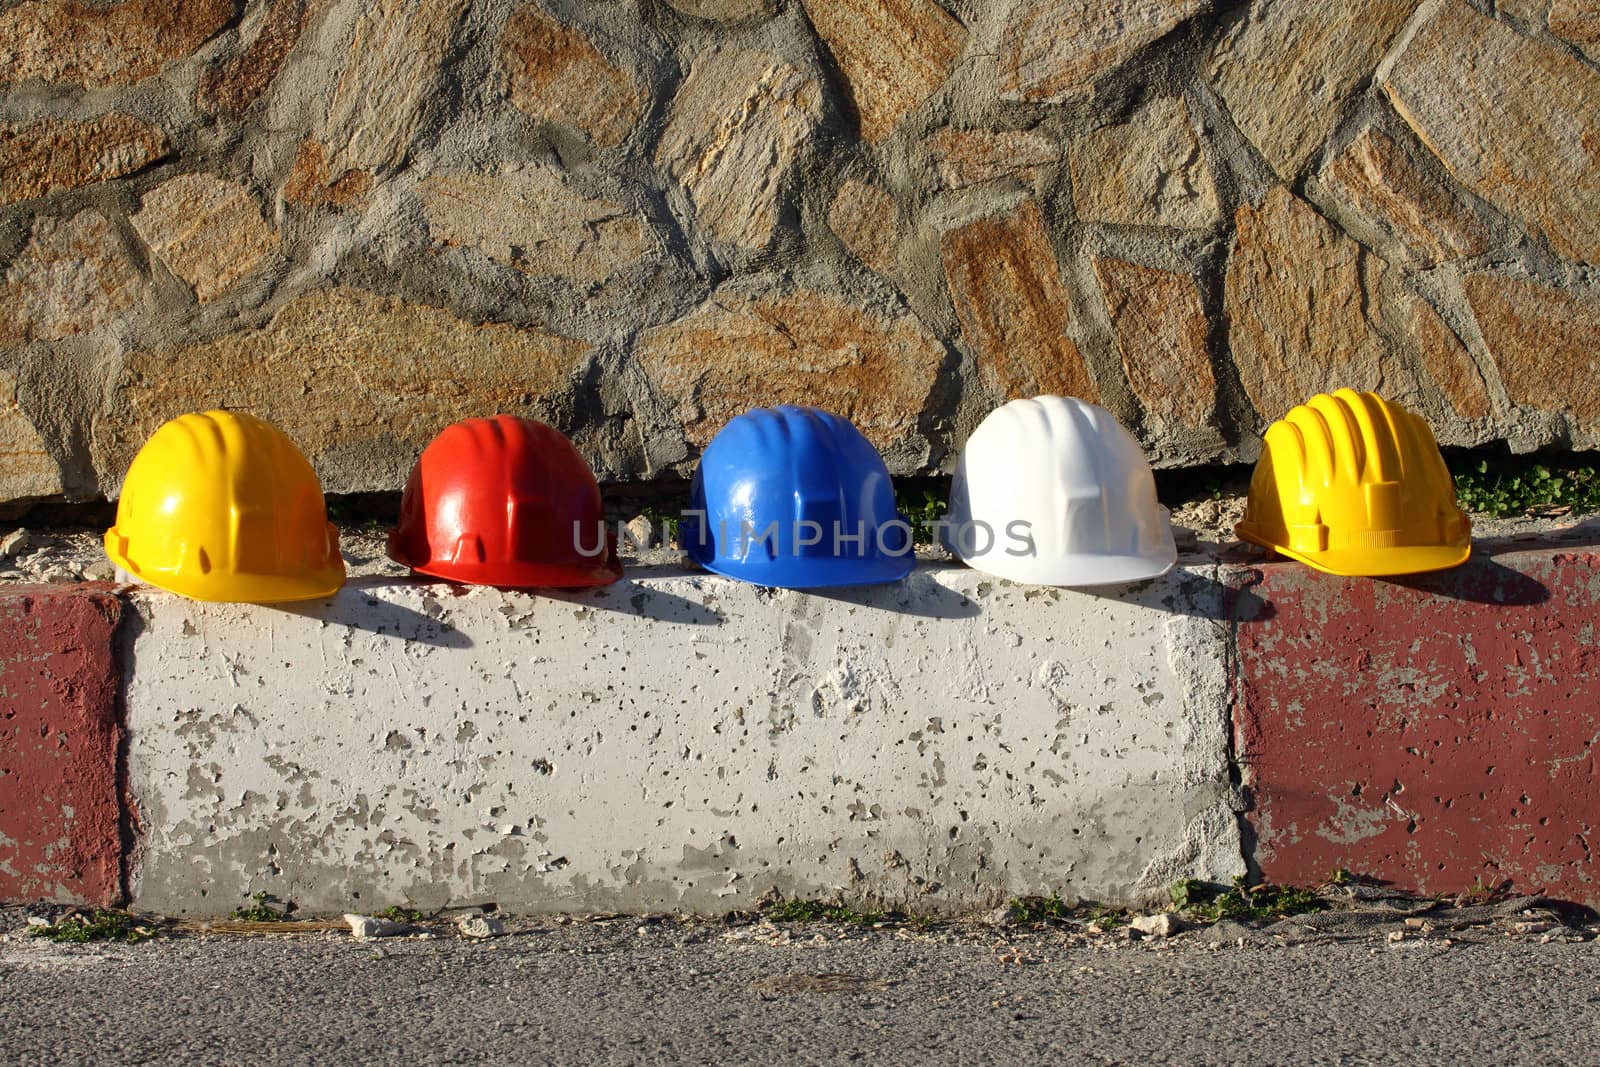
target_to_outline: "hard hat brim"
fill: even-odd
[[[1236,528],[1236,535],[1242,540],[1271,549],[1283,556],[1329,574],[1354,577],[1384,577],[1423,573],[1448,569],[1464,564],[1471,555],[1471,544],[1450,545],[1402,546],[1387,548],[1333,550],[1315,553],[1304,553],[1271,543],[1265,539],[1254,535],[1242,524]]]
[[[954,553],[973,569],[1021,584],[1076,588],[1124,585],[1161,578],[1173,569],[1177,555],[1175,546],[1170,546],[1170,552],[1154,556],[1086,554],[1062,556],[1043,561],[1024,556],[1014,557],[989,553],[968,558]]]
[[[690,550],[689,557],[706,570],[722,576],[757,585],[795,590],[895,583],[913,571],[916,562],[913,554],[869,560],[845,558],[819,558],[813,557],[765,562],[753,567],[741,567],[734,561],[703,559]]]
[[[230,574],[219,578],[204,577],[195,581],[173,573],[143,571],[126,558],[108,549],[107,556],[119,568],[143,583],[197,601],[216,603],[250,603],[265,604],[299,602],[327,599],[335,595],[344,583],[346,574],[342,564],[305,575]]]

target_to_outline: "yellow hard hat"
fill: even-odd
[[[313,468],[292,441],[277,428],[251,415],[215,410],[183,415],[162,425],[138,452],[125,478],[114,527],[105,534],[105,549],[112,562],[143,581],[197,600],[264,603],[317,599],[332,595],[345,580],[336,527],[328,522],[321,487]]]
[[[1341,389],[1331,395],[1319,394],[1267,429],[1264,449],[1253,475],[1245,514],[1235,531],[1241,539],[1270,548],[1330,574],[1375,576],[1408,574],[1449,568],[1464,562],[1470,554],[1470,521],[1457,505],[1454,485],[1427,422],[1398,405],[1375,394]]]

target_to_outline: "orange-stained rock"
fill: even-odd
[[[1310,396],[1340,388],[1373,389],[1381,382],[1384,344],[1367,319],[1368,288],[1363,269],[1369,260],[1359,245],[1339,231],[1281,185],[1272,189],[1259,209],[1241,205],[1235,216],[1237,238],[1227,268],[1225,299],[1231,353],[1245,391],[1264,421],[1275,420]]]
[[[208,69],[202,76],[196,94],[196,105],[205,113],[241,113],[251,106],[275,79],[285,60],[298,43],[309,20],[327,0],[271,0],[271,4],[254,39],[240,52]]]
[[[890,195],[878,186],[854,179],[843,182],[829,210],[828,225],[852,253],[869,267],[880,272],[888,271],[894,266],[896,258],[896,231],[897,209]]]
[[[519,412],[541,396],[563,389],[589,348],[586,344],[533,329],[467,322],[444,310],[353,289],[335,288],[310,291],[285,304],[267,324],[203,342],[130,354],[112,386],[108,406],[95,420],[93,454],[103,487],[118,484],[135,451],[161,423],[184,412],[219,406],[249,411],[283,428],[321,468],[327,492],[393,490],[402,485],[412,459],[441,428],[459,419],[489,412]]]
[[[1600,294],[1567,292],[1534,282],[1478,273],[1465,278],[1467,298],[1511,401],[1540,411],[1565,413],[1581,432],[1600,438]]]
[[[720,291],[699,308],[674,322],[647,330],[638,341],[637,355],[656,388],[676,406],[676,415],[690,443],[703,446],[730,419],[753,407],[787,403],[819,406],[852,420],[873,443],[883,448],[913,434],[946,355],[944,346],[919,320],[903,309],[881,311],[855,306],[832,294],[798,290],[755,294]]]
[[[1130,59],[1136,52],[1168,33],[1206,6],[1205,0],[1018,0],[1003,31],[998,60],[1001,99],[1037,102],[1058,102],[1087,91],[1096,77]]]
[[[372,183],[404,165],[429,104],[435,102],[442,64],[468,0],[372,0],[357,21],[342,69],[325,106],[314,119],[310,137],[303,145],[282,195],[291,202],[347,204],[361,200]]]
[[[0,292],[0,346],[37,341],[56,341],[109,326],[135,302],[142,279],[104,215],[89,208],[67,219],[42,217],[35,221],[31,238],[7,270]]]
[[[1418,3],[1414,0],[1280,0],[1252,5],[1249,13],[1217,44],[1211,56],[1211,80],[1239,128],[1283,179],[1292,180],[1319,151],[1341,118],[1350,95],[1369,78]]]
[[[45,440],[18,402],[16,374],[0,368],[0,499],[9,500],[51,496],[63,492],[64,487],[61,468],[49,452]]]
[[[0,124],[0,203],[34,199],[58,190],[76,188],[120,177],[139,171],[167,154],[169,142],[162,131],[126,114],[113,112],[84,121],[45,119],[29,122]]]
[[[934,0],[803,0],[809,20],[828,46],[845,79],[859,118],[862,138],[871,144],[890,134],[903,117],[927,99],[942,85],[966,42],[966,29]]]
[[[146,193],[130,222],[154,254],[177,276],[189,284],[201,304],[217,298],[237,280],[249,273],[278,247],[277,229],[263,219],[259,203],[247,188],[212,175],[193,173],[172,178]]]
[[[1426,387],[1416,371],[1421,370],[1461,417],[1476,418],[1489,414],[1488,396],[1479,372],[1457,337],[1401,273],[1345,235],[1281,185],[1270,190],[1261,207],[1241,206],[1235,217],[1237,239],[1228,264],[1224,301],[1233,361],[1246,392],[1265,423],[1275,419],[1313,394],[1347,386],[1358,390],[1379,388],[1396,399],[1415,403],[1415,391]],[[1450,427],[1439,431],[1448,444]]]
[[[311,206],[330,205],[341,208],[352,208],[363,204],[374,182],[371,172],[361,169],[353,169],[334,174],[329,171],[328,152],[317,140],[307,139],[301,143],[294,163],[281,192],[283,199],[291,203]]]
[[[1215,380],[1207,345],[1208,324],[1198,287],[1192,276],[1098,256],[1093,261],[1129,384],[1145,409],[1163,423],[1192,428],[1204,427],[1212,421],[1216,398]]]
[[[534,1],[518,9],[508,20],[500,41],[500,63],[506,74],[509,98],[516,107],[537,119],[566,123],[583,131],[601,148],[621,143],[641,116],[648,96],[631,73],[609,61],[580,29],[561,23]]]
[[[168,63],[191,54],[228,24],[233,16],[233,0],[125,0],[112,4],[91,4],[78,0],[23,0],[0,11],[0,84],[13,84],[35,80],[96,88],[135,84],[161,71]]]
[[[1004,213],[983,218],[946,231],[940,243],[944,270],[963,336],[985,383],[1005,400],[1051,393],[1097,401],[1099,394],[1077,347],[1067,332],[1071,316],[1068,294],[1037,203],[1029,198]]]
[[[1489,248],[1489,235],[1485,227],[1451,191],[1431,181],[1399,145],[1379,130],[1366,128],[1322,171],[1323,186],[1352,206],[1356,211],[1407,248],[1422,267],[1479,254]]]
[[[1600,263],[1600,94],[1600,73],[1562,50],[1531,39],[1455,0],[1445,0],[1415,32],[1382,85],[1395,108],[1461,183],[1545,238],[1560,255],[1587,263]]]

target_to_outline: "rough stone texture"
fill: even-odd
[[[1101,128],[1075,142],[1069,152],[1074,203],[1083,221],[1133,225],[1207,228],[1220,221],[1221,213],[1211,174],[1181,98],[1157,96],[1128,123]]]
[[[436,243],[474,248],[493,260],[533,275],[552,275],[597,283],[648,253],[654,245],[640,217],[618,204],[585,196],[571,188],[557,168],[527,165],[498,175],[475,173],[436,175],[422,182],[419,191],[430,236]]]
[[[31,239],[7,271],[0,293],[0,346],[37,341],[56,341],[104,327],[133,305],[141,279],[104,215],[87,209],[66,220],[44,217],[36,220]]]
[[[1401,335],[1411,340],[1422,368],[1460,419],[1482,419],[1492,414],[1492,406],[1482,374],[1458,337],[1425,299],[1397,285],[1389,285],[1390,314],[1398,320]],[[1436,431],[1446,444],[1469,443],[1455,440],[1452,426],[1443,426]]]
[[[586,132],[598,147],[612,146],[622,141],[637,122],[646,103],[646,93],[631,74],[610,62],[579,29],[558,22],[534,2],[519,8],[508,21],[500,41],[502,67],[506,73],[509,98],[515,106],[537,119],[566,123]]]
[[[1093,265],[1103,293],[1128,381],[1145,410],[1162,422],[1196,428],[1207,425],[1214,409],[1216,384],[1207,348],[1208,323],[1194,277],[1098,256]]]
[[[1552,0],[1548,15],[1548,27],[1551,33],[1571,44],[1596,63],[1600,63],[1600,4],[1593,0]]]
[[[1446,0],[1418,30],[1388,72],[1383,87],[1393,105],[1459,181],[1545,238],[1560,255],[1584,262],[1600,262],[1600,130],[1600,73],[1560,50],[1534,41],[1454,0]]]
[[[1478,273],[1467,278],[1464,286],[1473,312],[1511,400],[1536,410],[1566,414],[1579,432],[1589,437],[1591,444],[1600,443],[1600,295],[1577,296],[1533,282]]]
[[[588,348],[583,343],[529,329],[468,323],[445,311],[345,288],[309,292],[282,308],[267,325],[202,343],[130,355],[116,383],[110,408],[95,422],[95,462],[104,486],[118,486],[135,451],[162,422],[184,412],[219,406],[249,411],[283,428],[321,469],[326,492],[390,490],[402,485],[417,454],[442,427],[467,416],[526,410],[532,402],[563,387]]]
[[[302,611],[189,602],[152,591],[134,599],[143,621],[127,691],[129,785],[142,817],[130,884],[134,906],[163,914],[221,914],[262,890],[314,914],[398,904],[422,909],[492,900],[504,911],[683,909],[711,913],[749,906],[770,890],[802,898],[850,897],[919,912],[969,912],[1035,892],[1134,904],[1161,898],[1177,877],[1228,880],[1243,871],[1227,758],[1225,647],[1215,623],[1222,593],[1208,565],[1110,596],[1015,587],[962,568],[920,569],[903,582],[826,596],[770,590],[707,575],[657,570],[572,596],[359,580],[326,605]],[[287,670],[283,648],[301,650]]]
[[[949,188],[960,188],[1011,176],[1025,183],[1037,182],[1049,167],[1061,159],[1061,150],[1051,138],[1038,130],[1011,130],[995,132],[981,129],[960,129],[945,127],[928,139],[928,147],[934,158],[942,184]]]
[[[294,163],[282,191],[283,199],[291,203],[309,205],[330,205],[342,208],[356,207],[363,203],[373,187],[373,176],[366,170],[348,170],[335,174],[331,172],[327,149],[316,140],[308,139],[301,143]]]
[[[1216,46],[1211,58],[1211,78],[1238,126],[1282,178],[1294,179],[1316,155],[1339,121],[1351,94],[1372,76],[1382,56],[1417,5],[1416,0],[1346,0],[1337,4],[1318,0],[1279,0],[1252,4],[1249,16]]]
[[[1564,899],[1600,905],[1600,872],[1589,844],[1600,825],[1600,778],[1596,774],[1594,709],[1600,700],[1600,665],[1593,633],[1600,592],[1593,549],[1521,551],[1479,543],[1472,560],[1460,569],[1388,582],[1330,577],[1291,563],[1225,570],[1228,585],[1250,591],[1231,612],[1239,638],[1234,720],[1258,864],[1266,879],[1285,884],[1311,884],[1339,867],[1423,893],[1451,893],[1511,881],[1514,892],[1542,890]]]
[[[655,157],[686,189],[698,220],[717,240],[753,248],[764,247],[776,226],[783,181],[801,146],[819,122],[821,91],[815,78],[769,54],[742,48],[716,47],[699,54],[678,93]]]
[[[1600,254],[1600,9],[1594,0],[1233,0],[612,0],[194,0],[0,0],[0,366],[17,373],[17,404],[74,497],[96,491],[95,420],[119,409],[123,361],[216,345],[330,283],[392,294],[478,322],[539,325],[599,346],[536,412],[557,420],[603,478],[686,478],[714,418],[679,405],[631,356],[644,333],[705,313],[710,295],[748,309],[824,292],[876,332],[917,315],[915,351],[944,353],[928,386],[921,356],[871,417],[904,431],[888,460],[897,476],[947,474],[965,435],[997,397],[1049,390],[1102,396],[1162,465],[1253,462],[1263,422],[1318,387],[1372,385],[1426,415],[1444,445],[1531,448],[1596,446],[1581,379],[1568,399],[1533,381],[1588,373],[1567,336],[1548,351],[1492,320],[1480,332],[1462,278],[1477,271],[1542,281],[1556,323],[1583,322]],[[362,432],[320,454],[329,483],[396,492],[412,458],[413,437]],[[0,469],[0,510],[38,507],[36,474]],[[336,364],[350,381],[387,373],[356,332]],[[272,408],[288,410],[305,379],[299,370],[253,388]],[[1165,268],[1137,295],[1091,261]],[[1213,381],[1200,376],[1198,294]],[[176,195],[210,173],[215,200]],[[876,386],[844,373],[833,397]],[[716,417],[738,414],[736,375]],[[794,381],[758,393],[787,400]]]
[[[146,193],[131,223],[154,254],[176,275],[189,284],[202,304],[216,298],[240,278],[248,274],[276,249],[279,239],[276,230],[262,218],[260,206],[248,189],[210,174],[188,174],[171,179]]]
[[[321,152],[321,165],[312,184],[328,188],[343,182],[360,181],[360,176],[381,177],[403,164],[438,83],[440,64],[468,0],[374,0],[357,22],[343,69],[310,138]],[[315,199],[310,195],[291,199]]]
[[[170,62],[190,54],[227,25],[233,14],[233,0],[129,0],[109,5],[91,5],[78,0],[25,0],[0,11],[0,84],[38,81],[76,84],[92,88],[133,84],[158,73]]]
[[[121,899],[120,793],[117,777],[117,756],[122,734],[117,705],[119,669],[112,638],[122,613],[122,601],[105,591],[80,585],[71,587],[10,587],[0,597],[0,901],[49,901],[108,907]]]
[[[799,150],[820,119],[821,89],[815,77],[766,53],[737,47],[716,47],[699,54],[676,97],[655,158],[686,189],[698,222],[720,241],[756,249],[765,247],[777,223],[783,182]]]
[[[258,32],[246,49],[212,66],[202,75],[196,94],[196,105],[207,114],[242,112],[249,108],[273,82],[287,57],[298,43],[307,23],[326,0],[272,0]]]
[[[940,239],[944,270],[965,342],[972,351],[985,384],[1003,400],[1052,393],[1096,401],[1099,395],[1076,344],[1067,334],[1070,318],[1069,299],[1039,206],[1030,198],[1010,210],[950,229]]]
[[[666,0],[672,7],[687,15],[714,21],[738,21],[771,15],[776,9],[776,0]]]
[[[875,144],[892,132],[906,114],[915,109],[943,84],[965,43],[966,29],[934,0],[804,0],[804,8],[818,34],[824,39],[843,75],[859,118],[862,139]]]
[[[1282,186],[1274,186],[1259,209],[1244,205],[1236,213],[1236,243],[1228,261],[1225,295],[1230,347],[1244,390],[1264,420],[1274,420],[1315,393],[1346,387],[1369,390],[1382,384],[1389,395],[1409,401],[1410,379],[1400,354],[1423,349],[1419,362],[1435,361],[1438,376],[1476,375],[1471,363],[1430,305],[1412,290],[1401,275],[1370,254]]]
[[[162,158],[168,151],[168,141],[163,131],[128,115],[115,112],[84,121],[54,120],[0,124],[0,204],[34,199],[59,190],[72,189],[129,175]]]
[[[781,295],[719,292],[697,310],[673,323],[646,331],[638,342],[638,355],[656,388],[676,405],[678,418],[691,444],[702,446],[730,419],[753,407],[792,403],[814,404],[851,419],[877,446],[886,447],[916,432],[919,418],[946,354],[944,347],[914,316],[900,309],[881,312],[855,306],[829,294],[800,290]]]
[[[61,493],[64,489],[62,473],[56,461],[49,455],[47,443],[17,401],[17,377],[12,371],[0,370],[0,470],[5,470],[5,489],[11,498],[46,497]]]
[[[1323,186],[1350,205],[1374,225],[1401,243],[1420,266],[1426,267],[1483,253],[1491,246],[1487,229],[1453,193],[1430,180],[1404,150],[1380,130],[1369,128],[1362,131],[1321,173]]]
[[[896,206],[891,196],[878,186],[853,179],[844,182],[829,209],[828,225],[852,253],[865,264],[880,272],[886,272],[894,266],[896,255]]]
[[[1003,31],[998,61],[1000,95],[1005,101],[1058,102],[1086,91],[1098,75],[1129,60],[1138,50],[1165,35],[1206,6],[1204,0],[1018,0]]]

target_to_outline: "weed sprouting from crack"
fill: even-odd
[[[36,926],[29,929],[28,936],[44,938],[59,943],[81,943],[108,941],[134,944],[153,937],[152,929],[141,924],[127,912],[115,910],[97,910],[89,914],[75,914],[69,915],[48,926]]]
[[[883,921],[885,917],[883,913],[869,910],[857,910],[844,905],[797,899],[772,901],[761,906],[761,914],[771,922],[831,922],[850,925],[869,925]]]
[[[1216,922],[1222,919],[1245,920],[1273,920],[1327,909],[1329,904],[1313,889],[1263,884],[1251,886],[1241,876],[1229,887],[1193,879],[1182,879],[1171,886],[1171,899],[1175,908],[1187,918],[1205,922]]]
[[[281,922],[286,920],[286,911],[273,906],[265,892],[257,892],[252,897],[253,904],[236,908],[232,914],[233,919],[249,922]]]

